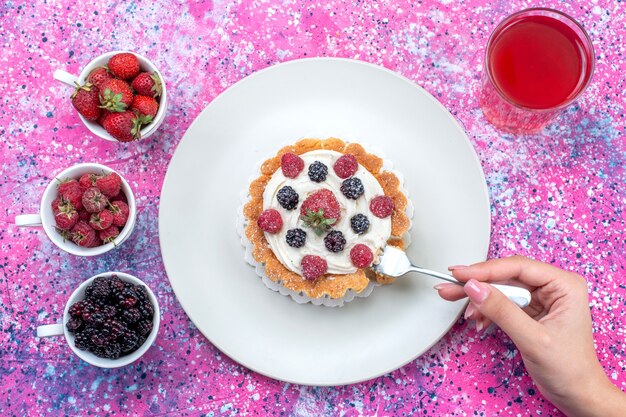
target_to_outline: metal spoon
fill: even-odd
[[[450,275],[419,267],[412,264],[405,252],[397,248],[388,245],[380,256],[377,264],[372,267],[375,271],[381,274],[393,277],[398,277],[410,272],[416,272],[431,276],[463,286],[466,283],[460,282]],[[518,306],[523,308],[529,305],[531,299],[531,295],[529,291],[523,288],[515,286],[499,284],[489,284],[499,290]]]

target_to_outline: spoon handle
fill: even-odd
[[[531,300],[531,295],[529,291],[523,288],[511,285],[497,284],[490,284],[495,288],[502,292],[508,298],[517,305],[522,308],[527,307]],[[453,276],[435,271],[411,265],[411,271],[420,273],[431,276],[453,283],[463,286],[465,284],[456,280]]]

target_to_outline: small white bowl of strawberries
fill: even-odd
[[[164,119],[167,106],[167,90],[162,76],[154,64],[146,58],[133,52],[113,51],[102,55],[93,60],[86,66],[78,77],[72,75],[62,70],[55,71],[54,78],[76,88],[70,98],[72,103],[86,127],[97,136],[110,141],[129,142],[150,136],[155,132]]]

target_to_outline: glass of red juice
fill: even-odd
[[[579,97],[590,82],[595,64],[595,58],[591,40],[580,24],[562,12],[545,8],[532,8],[518,12],[507,17],[496,27],[487,44],[480,96],[480,105],[487,119],[498,128],[515,133],[531,133],[540,130],[560,114],[563,109]]]

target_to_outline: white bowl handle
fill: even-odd
[[[53,78],[66,84],[73,87],[76,87],[75,82],[77,82],[79,78],[63,70],[58,69],[53,73]]]
[[[15,218],[15,224],[22,227],[33,226],[42,226],[42,220],[40,214],[25,214],[23,215],[17,215]]]
[[[64,327],[62,323],[55,324],[43,325],[37,327],[37,337],[41,338],[42,337],[58,336],[64,334]]]

